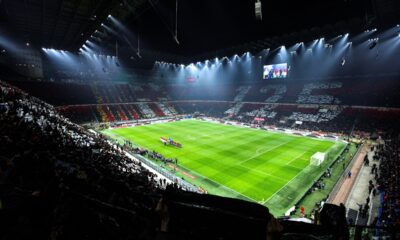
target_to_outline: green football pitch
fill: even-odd
[[[173,122],[163,123],[132,127],[104,130],[103,133],[117,140],[128,140],[138,146],[158,152],[168,158],[178,158],[178,170],[174,173],[187,181],[206,190],[212,194],[243,199],[260,203],[267,206],[272,213],[281,215],[297,202],[321,174],[337,157],[342,151],[346,145],[345,143],[255,129],[226,125],[198,120],[185,120]],[[319,166],[310,165],[310,157],[317,152],[328,152],[328,158]],[[160,136],[166,138],[170,137],[175,141],[180,143],[184,146],[180,148],[169,145],[165,146],[160,140]],[[160,162],[153,161],[168,168],[174,167],[165,165]]]

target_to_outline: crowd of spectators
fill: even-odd
[[[387,139],[381,144],[375,147],[375,154],[374,159],[379,161],[379,169],[378,166],[375,175],[379,192],[382,194],[382,213],[379,220],[385,226],[389,226],[393,225],[400,226],[400,139],[398,135]]]
[[[282,99],[284,95],[287,91],[287,87],[284,85],[279,84],[277,85],[273,85],[261,88],[259,93],[268,94],[269,91],[274,91],[274,94],[268,97],[265,101],[265,102],[270,103],[275,103]]]
[[[303,89],[300,93],[296,102],[299,103],[307,103],[328,104],[333,104],[331,103],[339,104],[340,100],[331,95],[326,94],[320,95],[311,95],[313,90],[325,90],[330,89],[341,88],[343,83],[339,82],[331,82],[329,83],[313,83],[305,84]]]
[[[146,118],[152,118],[156,117],[156,115],[151,108],[147,105],[149,104],[144,103],[140,103],[136,105],[140,108],[140,109],[143,114]]]
[[[134,147],[132,143],[129,141],[125,141],[123,148],[128,151],[131,152],[147,157],[151,159],[159,161],[165,164],[171,163],[173,164],[177,164],[177,158],[173,159],[167,158],[165,157],[161,154],[155,151],[150,150],[142,148]]]
[[[237,89],[236,90],[237,94],[234,99],[234,102],[239,102],[243,101],[244,98],[250,89],[252,87],[248,86],[241,86]]]
[[[365,137],[374,139],[381,134],[390,131],[399,131],[398,120],[400,112],[395,110],[376,109],[372,110],[338,106],[318,106],[313,113],[306,113],[305,108],[299,108],[299,106],[293,106],[293,109],[286,110],[281,108],[281,106],[275,106],[272,111],[267,105],[256,109],[248,110],[244,109],[247,105],[244,106],[238,115],[231,116],[230,119],[249,124],[256,124],[262,126],[274,126],[280,128],[286,128],[296,130],[302,130],[323,132],[339,134],[346,136]],[[255,119],[262,116],[262,121]]]
[[[50,237],[54,239],[80,239],[72,236],[92,236],[85,239],[134,239],[146,229],[144,226],[150,219],[146,213],[145,218],[141,218],[143,212],[152,212],[155,202],[159,197],[161,181],[156,175],[148,171],[139,163],[126,156],[120,147],[116,146],[94,133],[89,132],[59,115],[52,106],[26,94],[20,90],[0,81],[0,227],[0,239],[46,239]]]
[[[149,158],[157,160],[163,162],[165,164],[170,163],[175,164],[177,163],[177,159],[176,158],[174,159],[167,158],[162,155],[161,154],[154,151],[146,151],[146,156],[150,157]]]

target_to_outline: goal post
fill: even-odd
[[[316,166],[320,166],[325,160],[327,156],[327,154],[322,152],[316,152],[316,153],[312,155],[310,160],[310,164]]]

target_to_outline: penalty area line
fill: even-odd
[[[289,181],[283,186],[272,195],[266,200],[263,202],[262,203],[263,205],[269,201],[273,197],[285,187],[297,178],[297,176],[301,174],[304,171],[301,171],[297,174]]]
[[[237,191],[226,186],[215,181],[210,178],[206,177],[203,175],[191,169],[184,167],[186,170],[190,171],[203,178],[204,179],[206,179],[218,185],[218,188],[222,188],[235,194],[235,195],[239,195],[245,198],[254,202],[258,203],[260,202],[250,197],[238,192]]]
[[[297,176],[301,174],[304,170],[306,167],[304,168],[289,181],[278,190],[265,201],[262,203],[265,204],[267,202],[285,187],[297,178]],[[303,152],[302,154],[288,162],[288,163],[284,165],[288,166],[292,166],[289,164],[296,160],[300,158],[305,154]]]

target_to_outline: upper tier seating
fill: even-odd
[[[22,89],[28,92],[32,95],[58,106],[70,105],[81,104],[93,104],[97,103],[96,98],[91,89],[91,86],[86,84],[66,83],[41,82],[25,81],[23,82],[19,81],[17,82],[13,82],[13,84]]]
[[[262,82],[243,84],[198,85],[186,84],[156,85],[151,83],[147,84],[123,84],[119,83],[97,84],[88,84],[41,82],[15,82],[16,85],[38,97],[58,106],[79,104],[110,103],[131,103],[141,101],[149,101],[153,102],[171,100],[210,100],[244,102],[288,103],[307,104],[332,104],[383,107],[400,107],[400,90],[400,84],[395,77],[384,77],[380,78],[349,79],[329,81],[325,81],[317,83],[298,82],[294,80],[288,80],[284,83],[279,84],[266,82]]]

